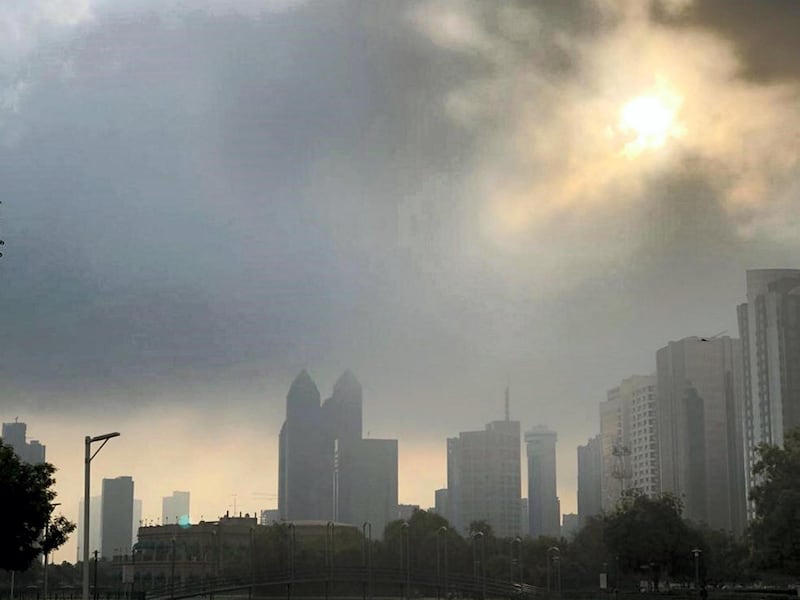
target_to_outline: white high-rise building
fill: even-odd
[[[744,367],[744,399],[742,408],[744,451],[744,471],[746,490],[751,489],[753,482],[752,470],[758,445],[763,443],[782,445],[784,432],[800,425],[800,269],[762,269],[746,271],[747,302],[737,308]]]
[[[624,380],[616,387],[607,392],[607,400],[600,405],[602,472],[602,509],[611,511],[624,491],[635,488],[651,496],[659,492],[659,467],[656,416],[656,379],[654,375],[634,375]]]

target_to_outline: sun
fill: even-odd
[[[638,96],[625,103],[619,113],[618,129],[628,140],[623,149],[623,154],[629,157],[635,157],[648,150],[655,150],[662,147],[671,138],[679,137],[683,132],[683,128],[677,120],[677,116],[681,105],[681,98],[675,94],[663,90]]]

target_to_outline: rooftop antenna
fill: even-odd
[[[505,391],[505,421],[510,421],[510,390],[507,384]]]

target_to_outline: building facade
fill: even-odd
[[[587,444],[577,448],[578,468],[577,502],[579,519],[581,523],[585,523],[587,518],[601,514],[603,510],[602,501],[602,467],[603,463],[602,442],[601,434],[587,440]]]
[[[756,459],[756,448],[762,443],[782,445],[785,431],[800,425],[800,269],[767,269],[746,271],[747,302],[738,307],[739,330],[743,346],[744,386],[742,409],[742,437],[743,442],[745,487],[748,491],[753,485],[752,467]]]
[[[506,420],[490,422],[483,431],[461,432],[458,438],[450,438],[447,442],[448,501],[451,507],[452,525],[463,533],[473,521],[487,521],[499,537],[512,537],[520,534],[521,473],[520,468],[520,425],[518,421]]]
[[[556,451],[557,434],[544,426],[537,426],[525,433],[528,474],[529,533],[531,537],[545,536],[560,537],[560,512],[557,494]]]
[[[111,479],[103,479],[102,484],[101,511],[101,533],[100,556],[110,559],[116,555],[129,553],[133,544],[133,531],[132,527],[134,510],[134,483],[131,476],[122,476]]]
[[[602,492],[601,504],[604,511],[612,510],[624,492],[635,489],[651,496],[660,492],[658,444],[656,379],[656,375],[634,375],[621,381],[619,385],[608,391],[606,401],[600,404],[600,419],[601,427],[600,442],[602,454],[601,488]]]
[[[279,509],[281,521],[316,520],[325,522],[333,520],[357,524],[370,521],[377,536],[382,534],[384,524],[393,519],[397,509],[398,445],[396,440],[364,439],[362,435],[362,386],[349,370],[336,381],[331,397],[320,405],[320,395],[316,385],[306,371],[302,371],[293,382],[287,396],[286,417],[279,438]]]
[[[740,532],[744,523],[744,489],[741,440],[738,436],[739,408],[743,391],[741,342],[728,337],[703,338],[690,337],[669,344],[657,351],[658,401],[658,428],[661,490],[676,495],[684,501],[684,515],[689,519],[707,523],[711,528]]]
[[[5,444],[11,446],[21,461],[31,464],[39,464],[45,462],[45,452],[46,448],[37,440],[27,440],[27,424],[16,421],[2,424],[2,439]]]
[[[185,525],[190,523],[190,492],[186,491],[173,491],[172,496],[162,497],[162,524],[181,524]]]

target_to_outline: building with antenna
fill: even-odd
[[[636,489],[648,495],[654,495],[660,492],[659,472],[658,435],[656,419],[656,375],[635,375],[621,381],[619,385],[607,391],[607,400],[600,405],[602,468],[602,508],[607,511],[613,509],[622,494],[631,489]]]
[[[521,495],[520,423],[510,419],[508,388],[505,397],[505,420],[488,423],[484,430],[461,432],[458,437],[447,439],[447,467],[448,485],[447,489],[448,521],[461,532],[466,532],[473,521],[485,521],[490,524],[495,534],[502,537],[512,537],[521,534],[520,504]]]

